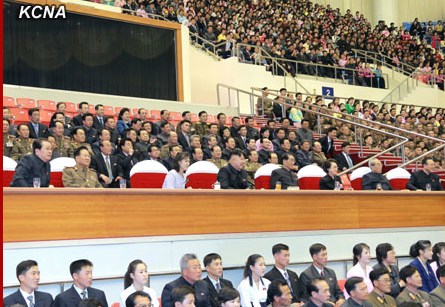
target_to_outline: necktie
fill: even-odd
[[[36,133],[36,138],[39,138],[39,128],[38,124],[34,124],[33,127],[34,125],[35,135]]]
[[[29,300],[29,307],[34,307],[35,305],[33,301],[33,296],[31,295],[26,298]]]
[[[353,165],[352,160],[349,155],[346,155],[347,160],[349,168],[351,168]]]
[[[107,155],[105,160],[108,173],[108,178],[109,176],[110,180],[113,180],[113,176],[110,162],[109,155],[108,157]]]
[[[100,116],[99,121],[102,127],[103,125],[104,127],[103,117],[101,117]]]
[[[217,293],[219,293],[221,289],[221,286],[219,281],[218,281],[215,286],[216,288]]]
[[[284,272],[284,276],[289,287],[293,295],[293,289],[290,281],[289,276],[286,270]]]
[[[81,292],[81,296],[82,300],[86,300],[87,299],[86,295],[86,291],[84,290],[82,291]]]
[[[324,277],[323,268],[320,272],[320,275],[323,279]]]

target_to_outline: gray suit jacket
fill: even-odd
[[[445,306],[445,286],[443,285],[439,285],[439,286],[435,288],[431,293],[430,291],[430,296],[432,304],[432,307],[440,307]]]

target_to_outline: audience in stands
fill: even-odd
[[[223,291],[228,290],[226,294],[230,297],[230,301],[234,300],[238,298],[239,302],[239,294],[233,287],[232,282],[226,279],[222,278],[223,274],[223,268],[222,259],[220,255],[215,253],[210,253],[204,257],[203,262],[205,269],[206,267],[207,277],[202,280],[207,283],[209,291],[209,299],[211,307],[216,307],[220,306],[221,302],[219,302],[219,296]],[[228,302],[224,301],[223,303]]]
[[[401,293],[397,296],[396,301],[398,306],[405,302],[414,303],[419,303],[423,306],[433,306],[429,295],[427,292],[420,290],[422,287],[423,281],[418,271],[414,266],[409,265],[404,267],[400,271],[400,277],[404,282],[406,286]]]
[[[439,282],[440,282],[439,277],[437,277],[437,271],[439,267],[445,265],[445,242],[437,242],[433,247],[433,253],[432,260],[433,260],[430,264],[433,271]]]
[[[378,263],[372,267],[374,270],[381,269],[385,269],[388,271],[390,283],[390,291],[384,291],[389,294],[393,297],[396,298],[400,292],[402,288],[405,288],[405,283],[400,279],[399,274],[399,270],[396,264],[397,260],[396,259],[396,254],[392,245],[388,243],[382,243],[376,246],[376,256]]]
[[[438,282],[434,272],[429,263],[432,259],[433,252],[431,242],[427,240],[419,240],[411,246],[409,252],[410,256],[416,258],[409,264],[417,269],[422,281],[422,285],[417,288],[428,293],[438,286]]]
[[[353,266],[347,273],[347,278],[354,277],[360,277],[367,287],[368,293],[373,290],[373,285],[369,277],[370,272],[373,270],[370,266],[371,257],[370,248],[367,244],[363,243],[358,243],[353,248]],[[350,293],[346,289],[345,293],[345,297],[349,297]]]
[[[436,275],[439,281],[439,285],[432,291],[430,292],[430,296],[433,306],[443,306],[445,303],[445,265],[441,265],[437,270],[437,275]]]
[[[63,187],[86,188],[103,188],[99,181],[97,173],[94,169],[90,168],[91,156],[87,148],[83,146],[78,147],[74,153],[74,157],[76,164],[72,167],[65,167],[63,170],[62,175]]]
[[[190,158],[189,154],[185,152],[181,152],[176,155],[173,162],[173,166],[171,170],[167,174],[163,184],[162,188],[167,189],[184,189],[186,183],[185,174],[190,164]]]
[[[264,277],[266,271],[266,267],[264,259],[261,255],[257,254],[251,254],[247,259],[244,269],[244,274],[243,272],[244,279],[242,280],[237,288],[240,294],[241,306],[244,307],[265,307],[267,299],[267,290],[271,282]]]
[[[349,298],[347,300],[341,307],[359,307],[357,306],[366,307],[372,307],[373,305],[366,300],[369,298],[369,288],[367,288],[367,283],[365,282],[363,277],[359,277],[353,276],[354,277],[349,277],[345,283],[345,291],[348,295]]]
[[[218,294],[217,299],[218,305],[216,306],[221,307],[240,307],[240,296],[239,292],[235,289],[231,288],[223,288]]]
[[[372,283],[374,288],[372,292],[370,292],[369,297],[367,301],[371,303],[373,307],[374,306],[381,306],[379,305],[388,306],[397,306],[394,298],[388,294],[391,289],[390,284],[391,286],[391,281],[388,270],[384,268],[378,268],[370,272],[370,279]]]
[[[152,306],[152,300],[149,294],[143,291],[136,291],[131,294],[126,298],[125,303],[120,306],[125,307],[135,307],[148,306]]]

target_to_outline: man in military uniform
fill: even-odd
[[[10,126],[10,122],[9,120],[4,118],[3,121],[3,155],[8,157],[12,157],[13,142],[15,139],[15,137],[10,135],[9,134]]]
[[[254,176],[256,172],[262,165],[262,164],[258,162],[259,156],[257,151],[255,150],[250,150],[248,153],[248,160],[244,168],[247,171],[248,175],[248,179],[249,183],[253,186],[255,186],[254,177]]]
[[[53,135],[55,140],[56,146],[53,153],[53,157],[73,157],[73,153],[74,151],[71,145],[70,139],[69,138],[65,136],[65,129],[64,124],[60,121],[56,121],[54,124],[53,131]]]
[[[208,127],[207,120],[208,116],[207,112],[203,111],[200,111],[198,115],[199,119],[199,121],[193,124],[193,127],[195,131],[195,134],[199,135],[201,138],[205,136],[206,135],[208,131]]]
[[[13,141],[13,145],[11,158],[17,161],[21,159],[24,156],[32,153],[32,144],[34,140],[29,138],[29,128],[26,124],[22,124],[18,125],[17,130],[18,138],[17,138]]]
[[[379,269],[375,269],[371,271],[369,275],[374,287],[373,291],[369,295],[368,301],[374,306],[391,307],[396,307],[396,303],[393,297],[386,293],[391,293],[391,286],[389,272],[386,268],[381,268]]]
[[[211,148],[211,155],[212,155],[211,159],[206,160],[210,162],[211,162],[217,166],[220,169],[226,166],[228,163],[226,160],[222,159],[221,160],[222,152],[220,146],[216,145]]]
[[[427,306],[433,306],[430,297],[428,293],[418,289],[422,286],[422,278],[417,270],[414,266],[408,265],[401,269],[399,273],[400,279],[404,281],[406,285],[405,289],[397,296],[396,300],[397,306],[404,302],[410,302],[419,303],[423,306],[429,305]]]
[[[169,158],[170,147],[178,145],[178,135],[175,131],[171,131],[168,135],[167,142],[168,140],[167,144],[162,145],[162,146],[160,149],[160,158],[165,160]],[[147,146],[147,148],[146,152],[148,152],[148,147],[150,146]],[[138,146],[137,143],[136,146]]]
[[[88,150],[85,146],[80,146],[75,150],[74,154],[74,158],[76,162],[76,165],[72,167],[65,167],[62,174],[62,179],[64,187],[96,188],[102,188],[102,186],[98,180],[97,174],[95,170],[89,168],[91,160],[91,156]]]
[[[77,127],[73,129],[72,134],[72,138],[71,142],[72,150],[75,152],[78,148],[82,146],[86,147],[91,156],[95,155],[94,154],[90,144],[86,143],[86,137],[84,129],[80,127]]]

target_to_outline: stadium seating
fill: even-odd
[[[390,183],[393,190],[401,190],[406,189],[406,185],[410,179],[411,175],[408,171],[402,168],[394,168],[388,172],[386,176]]]
[[[255,183],[255,189],[270,189],[270,180],[273,170],[280,168],[280,166],[278,165],[269,163],[260,167],[255,173],[254,177]]]
[[[352,172],[350,177],[351,183],[352,188],[355,190],[362,190],[362,177],[366,174],[372,171],[371,170],[369,167],[359,167]]]
[[[319,185],[320,179],[326,175],[322,168],[316,165],[307,165],[299,170],[298,175],[298,183],[301,190],[319,190]]]
[[[132,168],[130,172],[130,180],[132,188],[162,188],[162,186],[168,171],[165,166],[160,163],[156,161],[150,160],[145,160],[135,164]]]
[[[219,170],[217,166],[211,162],[205,161],[199,161],[192,164],[187,170],[185,175],[186,179],[186,187],[190,187],[196,189],[212,189],[213,185],[216,181]]]
[[[37,104],[40,109],[45,110],[52,111],[53,114],[56,110],[56,102],[51,100],[37,100]]]
[[[36,101],[34,99],[28,98],[18,98],[16,99],[17,105],[18,105],[25,109],[35,108],[36,106]]]
[[[74,159],[75,158],[65,157],[60,157],[50,161],[51,168],[50,179],[50,184],[51,184],[55,187],[63,187],[62,174],[64,168],[67,167],[71,167],[75,165],[76,163]]]
[[[7,96],[3,96],[3,106],[11,107],[15,107],[16,105],[15,99],[12,97]]]

